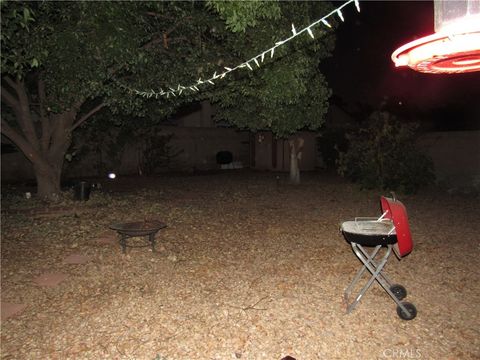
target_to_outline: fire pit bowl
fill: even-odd
[[[120,243],[124,254],[126,251],[126,247],[140,247],[138,246],[132,246],[127,244],[127,239],[131,237],[142,237],[147,236],[153,251],[155,251],[155,236],[157,232],[161,229],[165,228],[167,226],[163,222],[155,220],[146,220],[142,221],[123,223],[117,223],[110,226],[110,229],[115,230],[120,236]]]
[[[166,224],[159,221],[153,220],[149,220],[145,221],[134,222],[124,223],[119,223],[111,225],[110,229],[114,230],[121,234],[127,235],[131,237],[142,236],[146,236],[157,232],[161,229],[166,227]]]

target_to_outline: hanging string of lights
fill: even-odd
[[[333,26],[326,20],[335,15],[343,22],[344,18],[341,10],[350,4],[354,3],[358,12],[360,12],[359,0],[349,0],[326,15],[298,31],[297,31],[293,23],[291,29],[292,35],[286,39],[276,42],[274,46],[245,61],[234,67],[224,67],[223,71],[219,73],[215,72],[209,79],[203,79],[199,78],[197,82],[186,86],[179,84],[175,87],[169,87],[165,90],[161,88],[159,92],[152,89],[147,91],[142,91],[131,88],[123,83],[120,86],[137,95],[147,98],[156,97],[154,98],[164,97],[169,98],[171,95],[175,97],[189,92],[194,93],[200,91],[200,86],[209,85],[215,85],[215,81],[222,79],[231,72],[246,68],[250,71],[260,67],[260,64],[264,62],[266,56],[273,58],[276,49],[306,32],[313,40],[315,37],[312,28],[320,24],[330,28]]]

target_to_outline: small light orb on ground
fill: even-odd
[[[116,174],[112,172],[113,173],[109,173],[108,176],[109,179],[115,179],[116,178]]]

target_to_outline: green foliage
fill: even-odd
[[[394,190],[406,193],[416,192],[420,187],[425,186],[434,182],[433,164],[431,160],[419,152],[415,147],[415,131],[416,125],[402,123],[389,113],[385,112],[374,112],[368,120],[367,124],[356,133],[348,135],[349,147],[347,151],[341,153],[338,162],[338,173],[367,188],[378,188],[384,190]]]
[[[331,93],[325,80],[318,67],[321,60],[331,55],[334,47],[334,35],[319,28],[313,28],[315,40],[307,35],[297,38],[276,50],[272,59],[268,53],[258,69],[254,63],[255,71],[238,73],[234,81],[212,94],[212,99],[217,105],[216,120],[229,122],[241,128],[253,130],[272,130],[277,137],[286,137],[301,129],[317,130],[323,124],[325,115],[328,109],[328,99]],[[248,59],[271,47],[276,42],[292,35],[290,31],[292,22],[300,29],[326,14],[331,8],[331,4],[324,2],[285,2],[272,3],[280,8],[280,16],[257,22],[254,27],[245,28],[243,37],[230,37],[226,39],[227,45],[235,50],[239,60]]]
[[[178,84],[193,82],[207,72],[212,74],[222,52],[222,37],[228,33],[223,22],[218,15],[206,10],[204,2],[89,2],[85,1],[65,2],[11,2],[2,2],[1,58],[2,74],[22,78],[27,78],[38,72],[45,83],[48,101],[48,111],[61,112],[78,103],[84,104],[99,98],[116,113],[133,113],[140,116],[147,114],[154,107],[157,118],[165,117],[186,102],[194,101],[208,94],[195,97],[168,99],[153,99],[147,100],[125,90],[122,84],[131,88],[157,90]]]
[[[174,135],[172,134],[166,134],[160,129],[153,128],[146,131],[142,131],[141,137],[143,139],[142,143],[140,164],[142,170],[145,175],[152,175],[163,170],[171,170],[174,166],[178,167],[178,162],[176,165],[177,158],[183,151],[183,149],[178,149],[171,145],[170,143]]]
[[[260,20],[269,19],[279,19],[281,13],[278,1],[263,1],[257,0],[241,2],[239,1],[229,1],[207,0],[207,6],[220,14],[227,24],[227,28],[234,32],[245,32],[248,27],[255,27]]]
[[[314,29],[316,41],[305,35],[278,50],[273,59],[269,59],[253,74],[244,71],[236,81],[227,81],[197,94],[166,99],[145,99],[127,91],[126,87],[134,89],[158,91],[179,84],[189,84],[211,75],[225,66],[236,64],[268,48],[277,41],[289,36],[292,21],[300,28],[330,11],[332,6],[324,2],[271,2],[259,1],[237,2],[212,0],[208,2],[193,1],[189,2],[90,2],[86,1],[64,2],[1,2],[2,20],[1,45],[2,76],[6,74],[26,78],[37,71],[45,83],[49,112],[61,112],[79,103],[84,104],[100,99],[115,113],[132,113],[138,116],[148,115],[159,119],[167,116],[186,103],[213,97],[226,112],[218,114],[233,124],[254,129],[271,126],[278,136],[284,136],[300,128],[319,128],[329,93],[324,78],[318,72],[318,65],[321,59],[329,55],[333,48],[334,37],[331,31]],[[238,102],[245,105],[243,112],[237,113],[229,108]],[[307,109],[305,117],[302,110],[294,111],[290,106]],[[240,119],[245,113],[248,120]]]
[[[339,153],[347,149],[347,141],[344,130],[340,129],[330,129],[322,129],[321,133],[319,137],[317,137],[317,143],[316,143],[318,152],[320,153],[324,162],[324,166],[328,169],[336,169],[337,163],[339,157]]]
[[[94,117],[90,126],[84,126],[74,133],[71,145],[66,155],[67,161],[64,165],[64,173],[67,178],[69,172],[77,167],[87,167],[86,161],[91,161],[98,177],[103,176],[110,170],[116,170],[120,165],[125,148],[129,142],[133,141],[132,134],[133,128],[130,126],[116,127],[113,114],[107,111],[99,114]]]
[[[19,2],[12,4],[14,2],[4,2],[0,2],[2,28],[0,33],[1,51],[1,63],[2,73],[7,72],[15,76],[22,76],[26,70],[40,66],[37,54],[31,52],[32,45],[27,43],[27,39],[30,34],[30,28],[35,22],[34,17],[35,13],[32,9],[31,4],[27,2]],[[16,46],[19,42],[22,46]]]

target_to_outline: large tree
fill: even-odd
[[[71,143],[72,132],[97,113],[107,108],[114,113],[121,111],[141,115],[153,110],[157,117],[166,116],[186,101],[193,101],[195,97],[171,99],[167,101],[146,104],[145,99],[125,90],[126,88],[155,89],[179,82],[191,81],[208,69],[198,68],[203,61],[213,66],[222,46],[218,39],[226,30],[223,21],[201,3],[188,2],[1,2],[2,23],[1,40],[2,88],[1,97],[3,105],[1,133],[13,141],[32,163],[38,186],[38,193],[41,197],[55,199],[60,191],[60,180],[65,154]],[[217,27],[218,31],[211,37],[211,27]]]
[[[259,69],[252,61],[254,72],[245,72],[236,79],[236,84],[213,95],[219,109],[217,117],[243,128],[254,130],[271,130],[276,137],[286,138],[302,129],[317,130],[322,126],[327,109],[330,92],[325,79],[318,68],[321,60],[331,55],[334,47],[335,38],[333,31],[320,27],[313,27],[311,31],[316,40],[312,39],[307,33],[276,49],[273,61],[262,63]],[[270,8],[255,9],[256,16],[275,14],[273,18],[256,21],[251,19],[252,8],[238,8],[238,4],[226,4],[222,2],[223,6],[217,5],[218,10],[235,32],[242,33],[242,37],[230,37],[231,47],[236,49],[240,58],[248,59],[271,47],[273,43],[283,40],[291,35],[292,24],[299,29],[309,25],[326,14],[333,8],[328,2],[285,2],[270,2]],[[290,139],[290,180],[296,184],[300,181],[298,161],[301,155],[302,139],[295,141]],[[329,20],[334,27],[335,20]],[[249,6],[255,6],[255,2]]]
[[[281,137],[305,127],[317,128],[323,115],[328,92],[322,77],[317,72],[318,54],[327,54],[331,47],[328,42],[309,42],[307,37],[280,50],[275,58],[253,75],[243,72],[218,85],[185,96],[155,97],[139,97],[127,89],[154,90],[158,92],[171,86],[194,83],[198,78],[207,78],[227,65],[234,64],[265,48],[286,35],[291,21],[301,25],[316,16],[322,16],[327,5],[320,3],[226,2],[170,2],[4,2],[0,3],[2,20],[1,28],[2,104],[1,133],[18,146],[32,164],[37,181],[39,196],[54,200],[60,191],[60,180],[66,152],[70,145],[73,131],[102,111],[129,113],[142,116],[147,114],[158,119],[169,114],[187,102],[213,97],[220,103],[225,119],[238,126],[251,129],[270,128]],[[245,118],[230,105],[236,102],[245,110]]]

